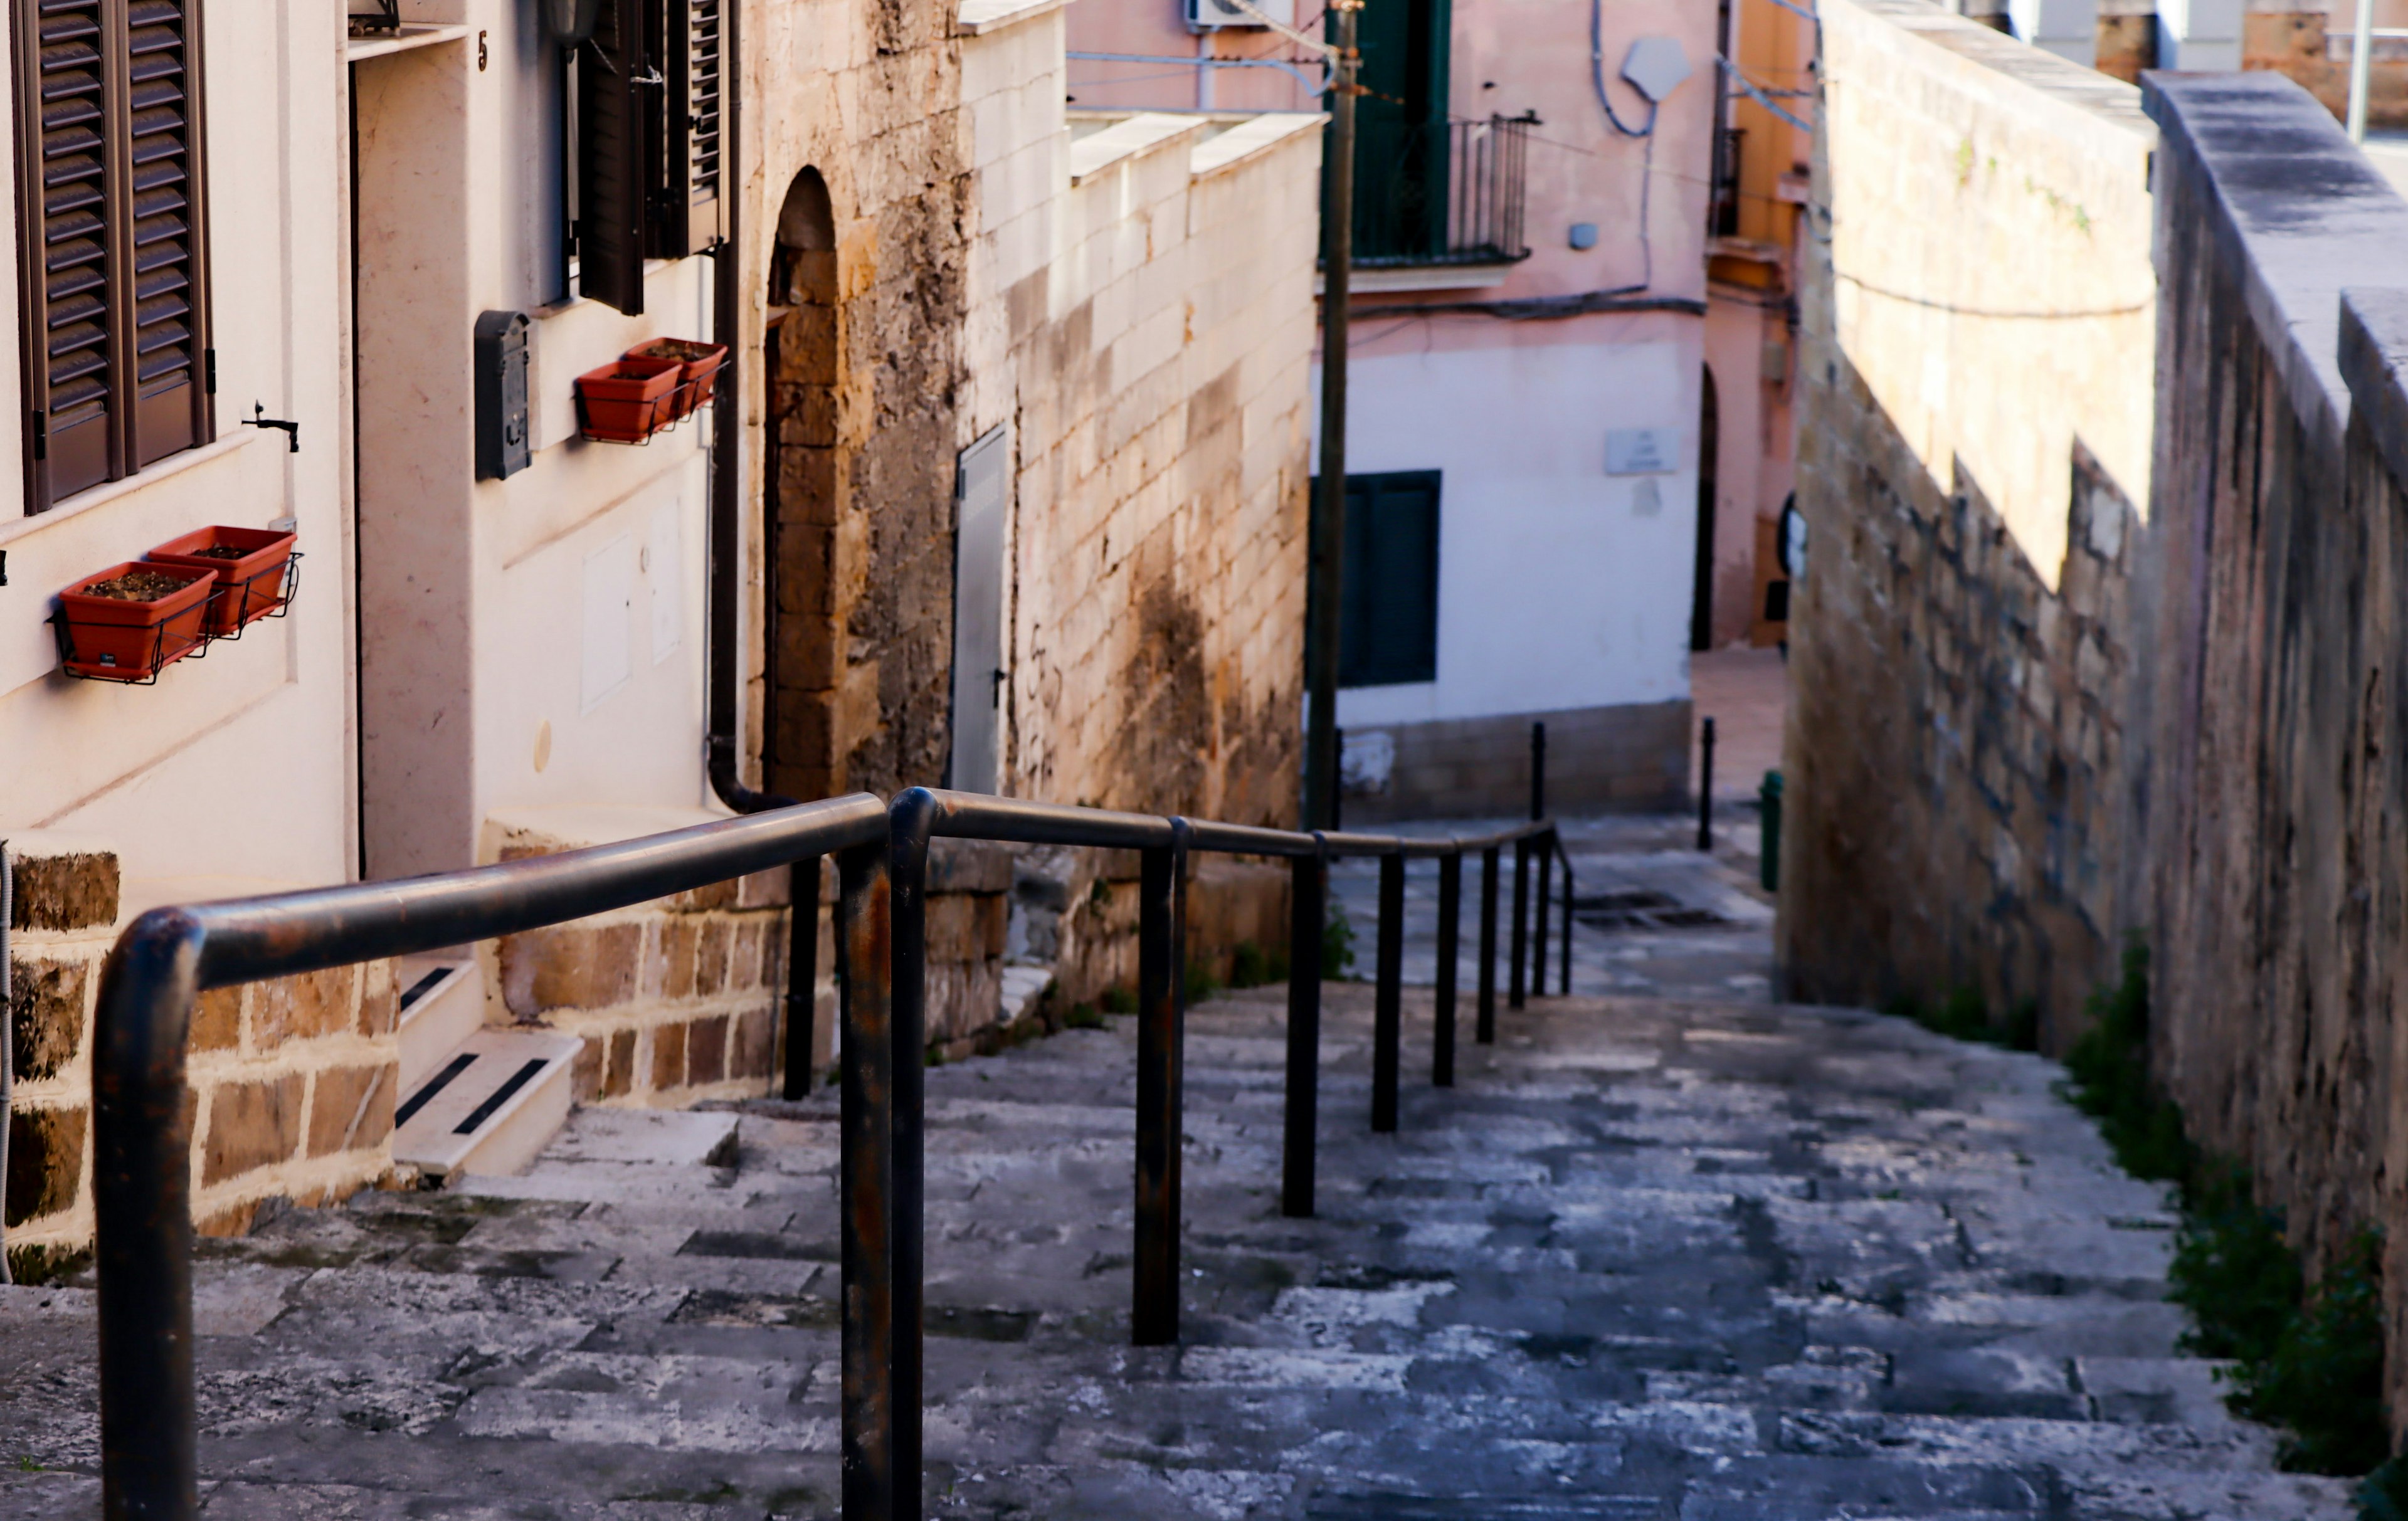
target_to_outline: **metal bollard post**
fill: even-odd
[[[840,890],[837,941],[843,1038],[840,1067],[842,1158],[840,1178],[841,1457],[842,1509],[847,1521],[886,1521],[894,1514],[898,1427],[903,1414],[895,1385],[896,1342],[893,1109],[891,896],[882,851],[868,845],[838,855]],[[910,1471],[912,1494],[918,1493],[917,1471]],[[916,1429],[919,1410],[915,1401],[909,1412]]]
[[[1530,745],[1531,754],[1529,769],[1530,792],[1529,817],[1534,821],[1546,816],[1546,727],[1543,722],[1534,721],[1531,725]]]
[[[1141,853],[1137,1096],[1136,1188],[1132,1342],[1140,1346],[1173,1344],[1178,1339],[1183,1005],[1184,879],[1189,827],[1183,819],[1173,819],[1173,844]]]
[[[1476,1040],[1483,1045],[1495,1043],[1496,990],[1500,854],[1498,847],[1491,846],[1483,850],[1477,974]]]
[[[1526,838],[1514,841],[1514,868],[1512,908],[1509,944],[1509,1007],[1517,1011],[1525,1007],[1526,997],[1525,977],[1527,953],[1527,915],[1530,844]]]
[[[1295,857],[1291,864],[1291,927],[1282,1200],[1283,1214],[1294,1218],[1310,1218],[1313,1212],[1318,1048],[1321,1005],[1321,962],[1326,865],[1322,856]]]
[[[1400,1055],[1400,993],[1405,859],[1400,853],[1393,853],[1381,857],[1379,885],[1379,932],[1375,1005],[1374,1062],[1371,1129],[1378,1133],[1394,1132],[1398,1127]]]
[[[1712,825],[1713,761],[1716,739],[1716,721],[1710,716],[1703,719],[1700,744],[1700,781],[1697,849],[1701,853],[1711,853],[1713,848]]]
[[[782,1095],[787,1101],[800,1099],[810,1092],[812,1057],[816,1030],[816,984],[818,966],[818,931],[822,857],[812,856],[795,862],[791,868],[789,945],[786,960],[785,1053]]]
[[[1457,849],[1440,858],[1432,1083],[1441,1088],[1454,1085],[1462,853]]]
[[[1551,837],[1542,836],[1534,842],[1537,868],[1537,876],[1531,965],[1527,985],[1534,996],[1544,997],[1547,978],[1554,858]]]

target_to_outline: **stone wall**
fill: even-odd
[[[1693,703],[1684,700],[1349,728],[1343,738],[1341,821],[1349,825],[1435,817],[1521,816],[1528,808],[1532,723],[1546,724],[1548,806],[1555,811],[1678,811],[1691,800],[1689,767]]]
[[[267,1199],[327,1202],[391,1175],[390,1141],[397,1083],[396,998],[389,962],[366,965],[205,993],[194,1013],[187,1070],[191,1093],[194,1218],[203,1234],[240,1233]],[[7,842],[17,871],[9,934],[11,1045],[14,1071],[5,1200],[9,1264],[22,1277],[40,1277],[89,1245],[93,1222],[91,1183],[93,1020],[103,961],[131,907],[122,902],[117,855],[95,842],[29,833]]]
[[[2319,1261],[2365,1223],[2386,1227],[2391,1406],[2396,1422],[2408,1413],[2408,1028],[2397,1013],[2407,995],[2408,672],[2398,655],[2408,593],[2408,207],[2348,144],[2326,109],[2283,78],[2249,75],[2153,78],[2147,103],[2163,134],[2157,167],[2161,306],[2155,487],[2146,546],[2159,591],[2147,626],[2137,774],[2143,882],[2136,916],[2155,953],[2153,1063],[2205,1146],[2248,1164],[2265,1200],[2285,1210],[2295,1242]],[[2389,280],[2393,290],[2344,291],[2350,281]]]
[[[1839,1002],[1937,1001],[1968,986],[2001,1013],[2035,1002],[2051,1045],[2065,1039],[2089,988],[2112,969],[2122,923],[2117,870],[2136,504],[2148,500],[2151,395],[2150,130],[2132,90],[1915,0],[1836,0],[1825,9],[1826,97],[1814,174],[1828,236],[1810,239],[1803,265],[1799,506],[1811,524],[1807,572],[1795,591],[1779,955],[1793,997]]]

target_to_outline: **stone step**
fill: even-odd
[[[507,1174],[523,1169],[552,1141],[568,1115],[572,1095],[572,1065],[581,1047],[576,1038],[481,1026],[404,1099],[393,1142],[395,1162],[416,1168],[425,1177],[443,1179],[468,1173]]]
[[[398,1087],[404,1095],[413,1093],[447,1062],[484,1023],[482,982],[473,962],[432,956],[405,957],[394,969],[400,994],[398,1033],[400,1051]]]

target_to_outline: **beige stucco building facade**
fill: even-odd
[[[485,0],[404,0],[400,31],[352,28],[330,7],[269,1],[179,8],[169,26],[191,106],[190,342],[210,423],[200,442],[50,499],[36,484],[0,521],[0,832],[16,865],[8,1244],[22,1267],[89,1239],[90,1026],[100,957],[119,926],[155,904],[464,868],[724,817],[747,786],[803,796],[937,782],[1285,823],[1294,817],[1318,123],[1312,112],[1171,120],[1068,111],[1059,1],[681,0],[666,34],[620,33],[608,0],[593,39],[554,36],[533,7]],[[194,1033],[195,1209],[209,1228],[241,1228],[265,1198],[318,1198],[409,1171],[412,1101],[476,1050],[544,1063],[508,1105],[533,1135],[571,1101],[674,1103],[762,1090],[779,1066],[788,883],[766,878],[446,957],[213,997]],[[307,567],[288,611],[136,684],[69,679],[50,618],[63,587],[208,524],[291,528]],[[931,927],[943,997],[931,1034],[956,1040],[1009,1017],[998,975],[1013,867],[1006,854],[953,863]],[[630,448],[595,438],[580,380],[658,338],[727,345],[713,401]],[[621,46],[661,68],[684,115],[630,115],[651,146],[619,161],[607,69]],[[60,332],[65,288],[29,280],[9,334],[20,401],[74,378],[26,360],[27,333]],[[94,78],[143,67],[122,0],[92,0]],[[93,172],[125,211],[122,250],[146,248],[130,157]],[[523,333],[523,414],[504,374],[480,332]],[[120,251],[103,294],[146,300],[137,254]],[[1113,926],[1062,939],[1114,966]],[[21,125],[19,164],[60,141]],[[20,102],[36,36],[10,50]],[[36,433],[0,429],[19,466]]]

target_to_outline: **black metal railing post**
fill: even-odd
[[[1371,1128],[1379,1134],[1398,1129],[1401,1012],[1400,1000],[1405,858],[1400,852],[1394,851],[1380,856],[1378,942],[1374,1019],[1374,1064]]]
[[[841,1029],[840,1118],[841,1504],[845,1521],[890,1521],[896,1487],[896,1429],[901,1411],[894,1383],[896,1343],[893,1115],[896,1061],[892,1019],[892,905],[883,848],[865,845],[840,853],[837,938]]]
[[[1183,1017],[1183,892],[1189,829],[1184,820],[1173,819],[1173,843],[1141,852],[1135,1194],[1136,1214],[1133,1276],[1132,1342],[1141,1346],[1172,1344],[1178,1340],[1179,1314],[1182,1057]]]
[[[187,1034],[198,990],[203,931],[189,915],[148,914],[122,937],[105,963],[98,1002],[93,1088],[96,1122],[93,1169],[104,1515],[110,1521],[190,1521],[197,1513],[194,1336],[192,1305],[191,1119],[184,1103]]]
[[[784,1032],[785,1049],[782,1095],[788,1101],[802,1098],[810,1091],[816,1031],[816,989],[818,968],[818,931],[822,857],[812,856],[795,862],[790,870],[789,943],[787,952]]]
[[[1295,856],[1291,862],[1291,936],[1283,1128],[1282,1212],[1290,1218],[1307,1218],[1313,1215],[1318,1067],[1326,859],[1318,854]]]
[[[1447,1087],[1454,1084],[1462,855],[1458,847],[1440,858],[1432,1080],[1433,1086]]]
[[[1568,997],[1571,992],[1574,890],[1571,864],[1557,837],[1553,847],[1561,855],[1564,879],[1562,908],[1559,993]]]
[[[1514,841],[1514,865],[1512,900],[1508,958],[1509,977],[1508,1006],[1515,1011],[1524,1008],[1526,1001],[1525,977],[1527,951],[1527,912],[1530,880],[1530,841],[1525,837]]]
[[[926,1051],[926,865],[939,802],[925,788],[911,788],[892,801],[887,862],[890,890],[892,989],[891,994],[893,1202],[893,1490],[890,1513],[895,1521],[917,1521],[922,1514],[924,1248],[924,1099]]]
[[[1716,745],[1716,724],[1713,717],[1703,718],[1700,739],[1700,774],[1697,849],[1701,853],[1711,853],[1713,846],[1712,829],[1714,753]]]
[[[1554,859],[1551,837],[1541,836],[1534,842],[1537,868],[1536,897],[1531,952],[1532,957],[1528,984],[1532,995],[1544,997],[1547,983],[1549,935],[1552,919],[1552,888]]]
[[[1493,1044],[1495,1038],[1497,951],[1500,862],[1500,848],[1492,844],[1482,851],[1482,867],[1476,981],[1477,988],[1475,1040],[1481,1044]]]

